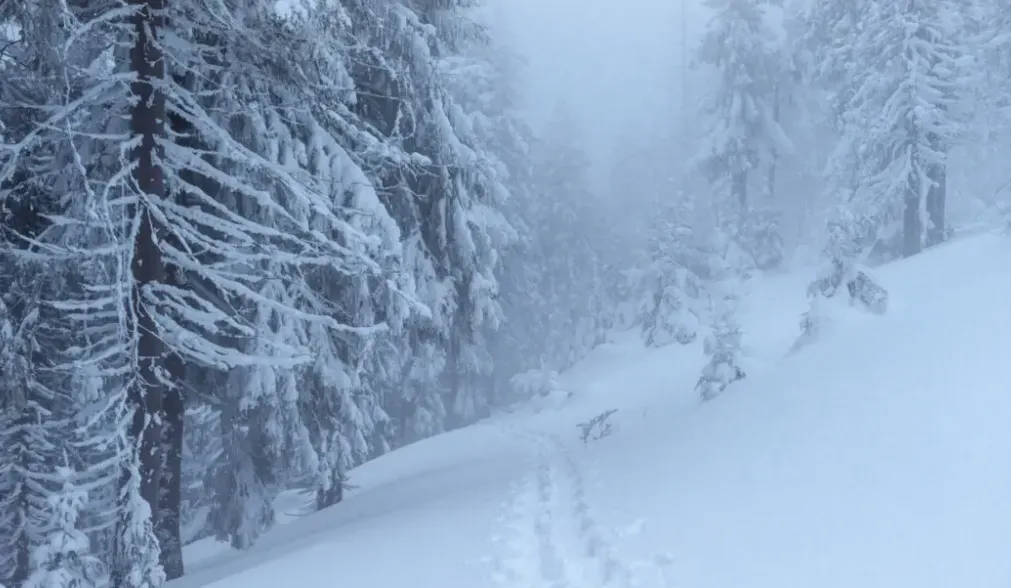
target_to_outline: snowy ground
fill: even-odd
[[[891,292],[891,310],[882,318],[841,311],[825,338],[789,357],[810,274],[785,275],[753,285],[742,306],[749,377],[701,408],[693,388],[703,361],[700,351],[677,348],[644,351],[632,335],[600,348],[562,379],[573,398],[526,409],[397,451],[353,472],[358,491],[329,512],[287,521],[248,553],[236,554],[204,542],[187,551],[189,574],[172,587],[274,588],[278,586],[376,588],[630,588],[732,588],[1007,587],[1011,579],[1011,395],[1003,369],[1011,350],[1011,240],[986,234],[965,239],[875,273]],[[613,435],[583,446],[575,425],[607,408],[618,408]]]

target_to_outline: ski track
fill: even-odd
[[[569,447],[557,438],[548,434],[510,428],[502,431],[506,435],[528,441],[534,450],[532,467],[523,480],[513,486],[511,497],[498,521],[501,533],[493,538],[496,547],[493,561],[495,582],[503,588],[634,588],[630,567],[619,559],[594,517],[587,498],[585,475]]]

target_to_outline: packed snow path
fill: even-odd
[[[630,588],[631,576],[628,568],[617,558],[593,516],[587,498],[585,477],[580,465],[568,446],[552,435],[508,427],[503,433],[531,444],[533,458],[529,473],[514,486],[511,498],[499,520],[502,532],[492,538],[496,545],[496,581],[503,588],[535,587],[540,588]]]

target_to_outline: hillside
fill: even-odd
[[[643,350],[632,335],[602,347],[563,377],[572,398],[553,406],[532,407],[410,446],[353,471],[353,495],[328,512],[287,521],[247,554],[224,553],[204,542],[189,549],[189,575],[172,583],[173,588],[332,587],[420,588],[545,587],[600,588],[859,587],[896,586],[982,588],[1011,582],[1011,396],[1002,368],[1011,344],[1011,243],[999,235],[971,237],[882,269],[876,274],[891,293],[891,310],[881,318],[841,310],[826,337],[787,357],[803,302],[804,273],[754,283],[743,307],[749,377],[712,402],[700,407],[693,389],[703,358],[695,349]],[[614,434],[583,446],[575,424],[612,407]]]

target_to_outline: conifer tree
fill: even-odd
[[[708,0],[707,4],[714,12],[703,40],[699,55],[701,62],[714,68],[718,77],[714,93],[709,97],[707,111],[710,127],[696,161],[715,188],[721,213],[721,224],[745,246],[759,267],[770,268],[779,264],[783,258],[781,238],[775,225],[775,215],[768,211],[759,196],[771,196],[768,189],[774,181],[775,166],[780,155],[791,150],[791,145],[780,124],[778,113],[779,96],[788,66],[777,46],[778,40],[766,21],[766,10],[776,2],[769,0]],[[729,201],[723,197],[724,191],[728,191]]]
[[[697,236],[691,226],[691,206],[682,196],[677,206],[661,207],[657,210],[650,242],[651,262],[644,276],[646,299],[643,303],[641,322],[643,340],[647,346],[657,347],[675,343],[685,345],[694,342],[698,334],[705,296],[702,283],[696,272],[702,257],[697,242]]]
[[[65,465],[57,468],[54,476],[56,488],[45,506],[46,518],[51,527],[44,542],[34,548],[31,555],[31,571],[23,585],[26,588],[99,588],[105,584],[105,568],[102,563],[91,551],[89,539],[81,527],[81,514],[88,500],[87,490],[78,487],[75,472]]]
[[[746,374],[741,367],[740,349],[742,334],[735,318],[735,300],[731,297],[726,297],[718,303],[717,309],[713,316],[712,333],[706,340],[705,349],[709,359],[696,386],[703,402],[711,400],[725,391],[729,385],[744,378]]]
[[[848,201],[847,207],[856,217],[873,222],[875,242],[892,234],[901,234],[901,255],[908,256],[943,239],[947,151],[960,134],[959,107],[968,52],[958,32],[963,6],[955,2],[926,2],[919,0],[888,2],[876,0],[855,4],[843,13],[827,6],[815,11],[811,26],[816,31],[841,29],[836,48],[819,56],[818,68],[833,85],[843,135],[830,166],[832,186]]]

